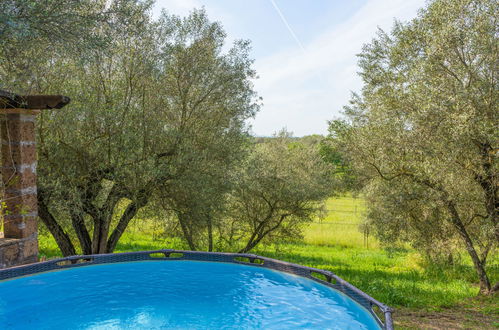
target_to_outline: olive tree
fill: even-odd
[[[231,186],[230,174],[244,155],[246,142],[248,134],[245,120],[255,114],[259,107],[259,101],[256,97],[250,78],[255,78],[255,72],[251,67],[252,61],[249,57],[249,42],[238,40],[226,54],[221,53],[225,37],[225,33],[219,24],[209,22],[202,12],[195,11],[190,17],[184,19],[174,16],[169,16],[162,20],[162,27],[171,31],[171,38],[166,40],[166,47],[171,50],[168,67],[170,74],[165,84],[177,93],[177,108],[185,124],[181,127],[182,134],[189,137],[188,142],[183,145],[184,151],[175,161],[177,171],[175,178],[163,184],[159,194],[161,205],[176,215],[183,236],[193,251],[205,245],[208,250],[213,250],[213,234],[214,222],[219,220],[225,197]]]
[[[123,0],[46,0],[42,1],[30,0],[3,0],[0,9],[0,87],[22,93],[29,93],[39,90],[36,81],[39,76],[43,76],[45,69],[44,65],[52,59],[54,55],[64,56],[76,55],[81,57],[96,49],[102,49],[108,47],[112,34],[102,33],[102,28],[111,29],[122,29],[128,22],[128,18],[146,10],[151,7],[153,1]]]
[[[379,235],[387,240],[406,239],[426,247],[458,238],[472,260],[480,285],[480,293],[487,293],[493,289],[487,271],[487,258],[496,248],[499,240],[498,193],[498,169],[497,152],[499,137],[497,127],[499,121],[497,61],[499,57],[498,26],[499,3],[491,0],[435,0],[420,11],[417,18],[406,24],[398,22],[390,33],[380,31],[375,39],[364,47],[360,57],[360,72],[364,85],[360,95],[355,95],[345,113],[352,127],[346,137],[349,160],[365,183],[371,221],[377,226]]]
[[[328,135],[320,141],[319,147],[319,151],[324,161],[331,165],[332,169],[332,179],[334,182],[336,192],[344,192],[356,193],[361,189],[358,178],[356,176],[348,159],[345,143],[345,139],[350,132],[351,127],[345,120],[337,119],[328,122]]]
[[[263,241],[276,242],[292,238],[300,237],[303,224],[311,221],[320,214],[322,202],[332,193],[330,167],[323,161],[316,148],[307,147],[300,143],[291,141],[289,133],[283,131],[265,143],[255,144],[251,153],[243,164],[232,192],[229,198],[228,217],[219,230],[224,240],[229,244],[239,247],[239,252],[248,252]]]
[[[209,22],[204,11],[194,11],[185,19],[163,14],[159,22],[152,21],[147,11],[133,14],[124,29],[103,31],[112,35],[112,48],[96,52],[89,58],[58,58],[49,70],[53,78],[47,82],[47,91],[55,90],[71,97],[74,101],[62,112],[51,112],[43,115],[39,120],[40,152],[39,208],[40,217],[55,238],[64,255],[74,254],[74,235],[77,239],[84,254],[112,252],[122,234],[139,209],[151,203],[168,203],[167,208],[174,209],[182,202],[183,190],[193,181],[189,174],[202,167],[210,168],[212,162],[227,164],[237,149],[245,130],[244,120],[255,113],[258,107],[249,77],[253,75],[247,53],[247,42],[238,42],[226,53],[221,53],[225,34],[219,24]],[[204,185],[217,186],[210,181],[194,182],[209,191]],[[196,205],[188,205],[190,211]]]

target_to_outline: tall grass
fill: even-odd
[[[326,211],[325,217],[310,224],[304,231],[304,242],[311,245],[362,248],[373,248],[378,247],[378,243],[372,235],[369,235],[358,228],[361,223],[361,219],[366,210],[365,201],[360,198],[356,198],[348,196],[337,198],[331,198],[325,203]]]
[[[347,196],[328,200],[326,204],[327,214],[326,218],[313,222],[304,232],[304,242],[277,245],[258,248],[255,253],[300,264],[332,271],[382,302],[396,307],[427,308],[431,309],[454,305],[465,298],[476,296],[479,288],[475,282],[475,274],[470,262],[466,260],[465,264],[454,266],[428,265],[417,252],[409,248],[383,249],[372,235],[367,236],[358,229],[367,208],[363,199]],[[495,278],[499,277],[496,259],[496,267],[490,272]]]

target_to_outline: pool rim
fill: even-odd
[[[366,309],[380,326],[382,329],[393,330],[392,308],[380,302],[330,271],[305,266],[253,254],[195,251],[168,249],[157,250],[130,252],[103,254],[70,256],[36,263],[0,269],[0,281],[56,270],[102,264],[123,262],[144,261],[151,260],[156,261],[183,260],[233,263],[271,269],[296,275],[313,280],[343,293]],[[377,307],[384,317],[384,323],[373,309]],[[313,274],[323,275],[324,279],[316,278]]]

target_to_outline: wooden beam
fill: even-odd
[[[2,90],[0,90],[0,110],[5,109],[36,109],[40,110],[47,109],[59,109],[65,106],[70,102],[70,98],[66,96],[60,95],[19,95]]]

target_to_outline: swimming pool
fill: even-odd
[[[351,286],[331,273],[267,258],[244,254],[229,254],[163,250],[133,253],[72,257],[8,269],[0,271],[0,324],[9,329],[239,329],[288,329],[292,328],[337,329],[369,329],[392,328],[389,308],[380,303],[379,309],[385,312],[385,325],[380,321],[369,307],[378,302],[353,290]],[[323,275],[323,280],[313,277]]]

